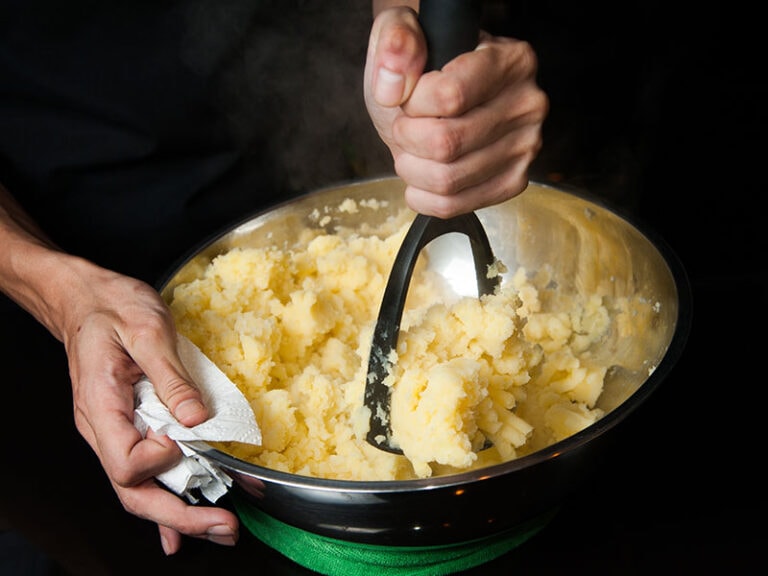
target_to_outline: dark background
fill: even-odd
[[[486,2],[488,29],[531,41],[540,58],[540,84],[549,94],[552,108],[544,129],[545,145],[533,168],[532,178],[578,186],[594,193],[662,236],[684,263],[692,287],[693,325],[685,352],[666,381],[636,413],[615,430],[616,451],[594,471],[593,479],[566,502],[546,529],[524,545],[470,574],[646,574],[650,573],[757,574],[768,568],[764,555],[765,476],[761,469],[766,375],[764,364],[768,319],[762,205],[767,189],[764,176],[765,93],[757,16],[719,2],[684,10],[665,2],[538,2]],[[271,551],[243,530],[240,544],[232,550],[188,538],[177,557],[162,558],[153,524],[127,516],[113,496],[114,508],[101,510],[106,546],[125,551],[124,573],[203,574],[225,572],[302,575],[310,573]],[[18,541],[9,533],[6,539],[23,551],[45,547],[56,562],[34,557],[51,574],[105,574],[97,559],[76,557],[70,545],[78,540],[76,525],[61,539],[44,527],[57,519],[28,513],[29,507],[21,502],[4,512],[26,526],[28,541]],[[83,494],[103,494],[93,502],[110,501],[108,484],[80,488],[79,471],[60,484],[72,492],[56,492],[45,478],[31,477],[25,481],[39,484],[41,500],[71,498],[73,507],[82,505]],[[94,458],[83,455],[82,479],[99,472]],[[53,465],[66,466],[71,462],[55,450],[45,455]],[[59,439],[63,446],[85,444],[73,434]],[[382,165],[373,162],[360,170],[361,177],[377,171]],[[36,335],[42,346],[56,346],[42,334]],[[29,563],[22,574],[36,573]],[[142,554],[155,564],[141,563]]]

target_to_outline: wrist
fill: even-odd
[[[61,300],[69,292],[72,282],[70,278],[75,258],[41,242],[36,239],[17,239],[7,242],[3,242],[5,249],[0,257],[0,290],[26,310],[50,331],[57,339],[62,340],[63,334],[63,318],[67,305]]]

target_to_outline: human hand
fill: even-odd
[[[179,550],[183,534],[233,546],[238,538],[238,521],[235,515],[225,509],[190,505],[158,484],[153,477],[177,464],[182,455],[178,446],[166,436],[148,432],[144,439],[134,425],[134,384],[144,373],[153,384],[159,397],[182,424],[192,427],[208,418],[208,412],[177,354],[175,331],[170,313],[157,292],[149,285],[95,266],[89,262],[74,259],[78,284],[70,287],[71,301],[59,325],[61,336],[67,351],[72,382],[76,426],[96,454],[123,506],[129,513],[158,523],[162,547],[167,555]]]
[[[418,212],[445,218],[502,202],[522,192],[528,186],[528,168],[542,146],[541,127],[548,111],[549,100],[536,83],[537,57],[528,43],[481,33],[477,49],[456,57],[440,70],[423,73],[426,57],[426,44],[415,12],[408,7],[385,9],[376,16],[370,35],[364,85],[366,106],[379,135],[392,153],[396,172],[406,183],[405,200],[410,207]]]

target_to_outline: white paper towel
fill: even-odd
[[[133,423],[144,436],[148,428],[176,440],[184,455],[182,461],[173,468],[157,476],[157,479],[177,494],[185,497],[194,504],[198,501],[191,491],[197,489],[212,503],[226,493],[232,482],[231,478],[214,463],[185,445],[183,441],[232,441],[260,445],[261,434],[249,403],[233,382],[186,337],[178,335],[178,351],[181,360],[200,391],[211,415],[209,419],[191,428],[182,425],[159,399],[152,385],[145,376],[134,387],[136,409]]]

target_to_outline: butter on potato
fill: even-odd
[[[506,461],[537,450],[577,432],[602,417],[596,405],[608,367],[600,364],[590,352],[611,330],[611,315],[602,298],[558,294],[546,271],[516,270],[494,295],[448,300],[441,280],[420,262],[413,275],[392,372],[392,438],[403,449],[404,457],[385,452],[367,444],[368,413],[362,404],[372,331],[390,268],[411,220],[401,215],[369,234],[347,230],[304,229],[294,245],[263,248],[237,247],[215,258],[199,278],[176,286],[170,306],[179,331],[204,351],[249,399],[263,434],[262,447],[223,443],[216,446],[236,457],[286,472],[316,477],[353,480],[394,480],[445,474]],[[353,213],[367,204],[348,199],[338,209]],[[493,446],[480,451],[488,439]]]

